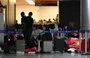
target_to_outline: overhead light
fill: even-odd
[[[13,0],[14,3],[16,3],[16,0]]]
[[[31,5],[35,5],[35,4],[34,0],[26,0],[26,2],[27,2]]]

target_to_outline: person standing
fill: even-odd
[[[23,12],[21,12],[21,26],[23,31],[24,39],[26,39],[25,35],[26,31],[26,18],[27,20],[25,13]]]
[[[26,44],[28,44],[30,42],[33,29],[33,18],[32,17],[33,13],[31,12],[30,11],[27,17],[26,24]]]

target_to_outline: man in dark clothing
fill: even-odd
[[[26,17],[24,12],[21,12],[21,20],[22,28],[25,29],[25,27]]]
[[[18,31],[19,27],[18,21],[16,19],[15,23],[14,28],[15,26],[16,31]]]
[[[26,39],[25,35],[26,36],[25,32],[26,34],[26,19],[27,19],[24,12],[21,12],[21,24],[23,32],[24,38],[25,39]]]
[[[29,12],[26,22],[26,41],[25,41],[27,45],[29,41],[30,41],[32,33],[33,27],[33,18],[32,17],[33,13],[31,12]]]

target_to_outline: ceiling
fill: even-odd
[[[57,1],[81,1],[79,0],[32,0],[34,1],[36,6],[43,6],[52,5],[50,6],[54,5],[52,6],[57,5]],[[29,4],[24,0],[16,0],[16,4]]]
[[[48,6],[46,5],[51,6],[56,6],[57,4],[57,0],[35,0],[35,5],[38,6]],[[24,0],[16,0],[16,4],[29,4]]]
[[[16,0],[16,4],[29,4],[24,0]]]
[[[43,5],[44,6],[48,6],[46,5],[51,6],[57,6],[57,0],[35,0],[35,5],[39,6],[37,5],[42,6]]]
[[[59,0],[62,1],[81,1],[79,0]]]

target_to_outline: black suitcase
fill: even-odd
[[[54,45],[53,49],[54,51],[58,51],[62,53],[66,50],[64,49],[68,49],[68,47],[64,39],[65,38],[61,38],[59,39],[55,38],[53,43]]]

